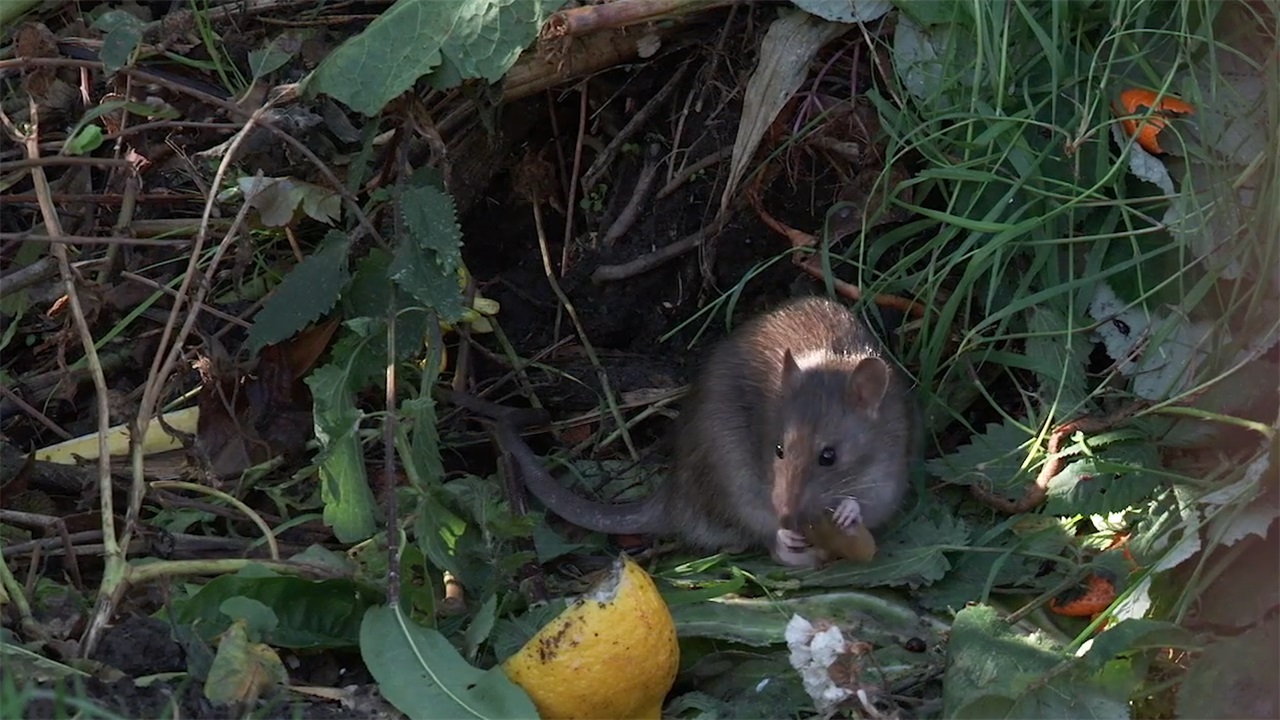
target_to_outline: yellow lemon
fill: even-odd
[[[663,701],[674,683],[679,664],[679,651],[674,623],[668,608],[649,575],[628,557],[623,556],[585,593],[530,639],[521,650],[502,663],[506,675],[529,694],[543,720],[579,718],[587,719],[660,718]]]

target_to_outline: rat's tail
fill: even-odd
[[[507,422],[500,422],[495,425],[499,441],[504,451],[511,455],[526,487],[551,511],[574,524],[589,530],[610,534],[653,534],[666,532],[659,493],[654,493],[640,501],[614,505],[590,500],[578,496],[565,487],[548,473],[540,460],[527,445],[513,426]]]

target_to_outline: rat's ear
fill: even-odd
[[[788,348],[784,350],[781,381],[782,386],[787,386],[792,379],[800,373],[800,369],[791,350]]]
[[[872,356],[864,359],[857,364],[850,373],[847,386],[848,399],[852,406],[863,409],[873,418],[877,416],[880,405],[887,390],[889,368],[882,358]]]

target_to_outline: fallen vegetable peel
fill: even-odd
[[[649,575],[625,554],[586,592],[530,639],[520,650],[501,665],[509,678],[528,693],[543,718],[660,718],[663,701],[675,681],[680,657],[674,622],[668,608]]]
[[[98,432],[88,434],[37,450],[35,460],[72,465],[77,464],[78,459],[95,460],[99,455]],[[162,427],[158,418],[153,418],[149,423],[143,442],[143,454],[147,455],[183,448],[180,439],[171,435]],[[164,421],[168,426],[183,433],[195,434],[199,415],[198,405],[164,414]],[[120,456],[128,454],[129,440],[129,426],[124,424],[110,427],[107,432],[107,451],[109,456]]]

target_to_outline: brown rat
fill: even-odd
[[[858,523],[874,530],[891,518],[905,495],[917,428],[916,411],[907,380],[863,323],[841,303],[818,296],[792,300],[749,321],[715,346],[703,365],[678,421],[672,476],[643,501],[615,505],[582,499],[554,480],[509,423],[498,423],[499,440],[515,459],[527,486],[550,510],[579,526],[603,533],[676,535],[692,550],[709,551],[767,547],[778,563],[809,567],[828,559],[830,551],[811,544],[803,532],[830,509],[837,527],[852,533]]]

